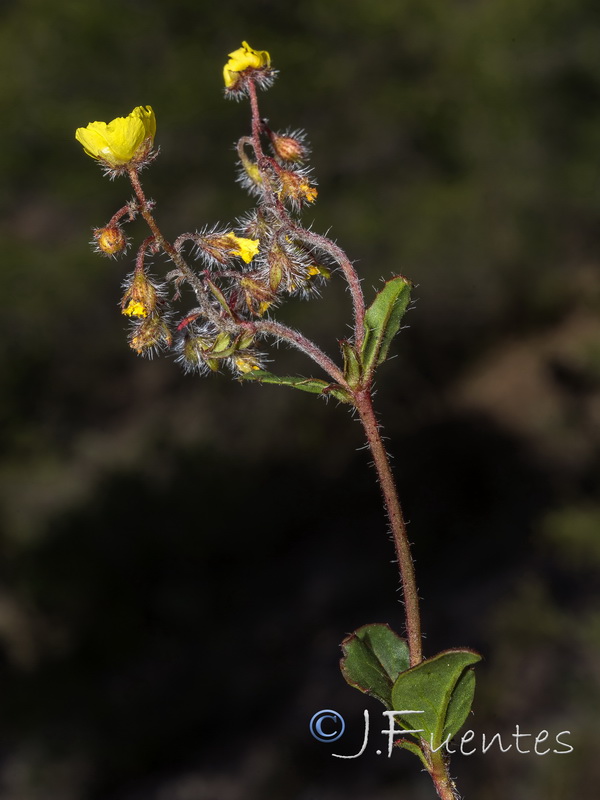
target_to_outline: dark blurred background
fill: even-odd
[[[76,127],[126,114],[137,104],[154,106],[162,155],[144,178],[166,235],[234,219],[253,203],[235,183],[234,141],[248,130],[247,106],[223,101],[221,68],[242,39],[270,52],[280,77],[261,105],[273,128],[305,127],[312,142],[320,198],[303,219],[336,238],[356,262],[370,297],[381,278],[400,272],[414,280],[416,302],[379,378],[376,404],[385,426],[415,549],[428,656],[448,646],[471,646],[483,653],[471,726],[478,734],[502,734],[570,731],[571,754],[478,753],[454,758],[451,768],[468,800],[560,800],[587,795],[599,781],[600,497],[600,5],[592,0],[307,0],[303,2],[160,0],[4,0],[0,13],[2,325],[0,655],[0,797],[7,800],[428,800],[434,789],[410,753],[376,757],[380,707],[346,685],[338,671],[339,642],[358,625],[382,620],[401,630],[402,616],[392,549],[360,429],[344,408],[286,389],[183,375],[171,359],[144,361],[127,348],[119,285],[133,258],[113,262],[94,255],[86,242],[131,195],[125,179],[109,182],[73,139]],[[349,297],[337,279],[317,301],[290,303],[281,313],[334,355],[349,320]],[[322,707],[343,712],[349,731],[335,746],[319,743],[308,733],[309,718]],[[364,708],[371,710],[373,743],[363,757],[344,761],[330,756],[360,749]],[[273,371],[311,373],[309,364],[280,350]],[[145,229],[136,222],[128,231],[140,241]]]

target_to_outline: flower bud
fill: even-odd
[[[270,287],[263,282],[254,278],[247,276],[243,276],[239,281],[239,286],[243,293],[243,299],[250,313],[261,317],[265,312],[273,303],[276,299],[276,294]]]
[[[109,257],[113,257],[127,249],[127,239],[122,229],[119,225],[114,225],[96,229],[94,231],[94,242],[96,246],[96,250]]]
[[[269,135],[274,154],[280,159],[286,162],[301,162],[305,160],[308,154],[308,148],[303,142],[299,134],[293,135],[281,135],[271,131],[270,130]]]
[[[283,245],[276,239],[271,245],[266,255],[266,266],[268,270],[268,281],[270,290],[274,293],[282,291],[293,292],[304,282],[306,269],[305,256],[302,252],[292,245]]]
[[[129,338],[129,346],[140,355],[145,355],[151,358],[158,350],[163,349],[172,345],[172,335],[168,325],[162,316],[158,314],[152,314],[136,322]]]

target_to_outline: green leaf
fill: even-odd
[[[340,662],[341,671],[346,681],[352,686],[380,700],[388,709],[392,709],[392,688],[399,675],[409,667],[409,653],[407,643],[386,624],[377,623],[363,626],[346,638],[341,645],[344,655]]]
[[[475,674],[473,669],[466,669],[459,679],[453,691],[449,701],[441,741],[452,738],[460,729],[468,717],[472,705],[475,689]]]
[[[371,377],[376,367],[385,361],[393,338],[400,328],[401,321],[410,300],[411,283],[402,276],[396,276],[385,283],[384,287],[378,292],[373,302],[366,311],[364,322],[365,333],[361,353],[361,358],[365,375]]]
[[[221,306],[231,318],[234,316],[232,311],[227,302],[226,298],[218,287],[209,279],[205,278],[207,284],[213,295],[217,300]]]
[[[356,351],[351,343],[347,340],[340,340],[340,346],[342,351],[344,362],[344,376],[351,388],[355,388],[359,383],[361,376],[361,365]]]
[[[447,650],[400,674],[393,685],[391,696],[393,709],[398,711],[405,710],[421,711],[424,713],[396,716],[396,723],[406,730],[423,729],[422,734],[411,734],[417,738],[424,738],[434,748],[439,748],[444,741],[454,736],[464,723],[471,707],[475,685],[475,677],[471,667],[481,659],[481,655],[469,650]]]
[[[231,336],[225,332],[219,333],[215,339],[211,349],[211,354],[220,357],[228,357],[235,349],[232,345]]]
[[[254,370],[239,377],[244,380],[251,380],[266,383],[289,386],[310,393],[326,395],[330,395],[343,402],[352,403],[351,397],[342,387],[334,383],[328,383],[325,381],[311,378],[307,379],[299,376],[278,376],[263,370]]]

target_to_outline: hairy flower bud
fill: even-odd
[[[280,159],[285,162],[301,162],[305,160],[308,155],[309,150],[303,141],[303,136],[300,132],[282,135],[269,130],[269,136],[274,154]]]
[[[127,246],[127,239],[122,229],[119,225],[114,225],[96,229],[94,231],[94,243],[97,251],[109,257],[113,257],[126,250]]]
[[[243,295],[243,300],[248,310],[252,314],[258,316],[262,316],[266,311],[276,300],[276,294],[271,288],[262,281],[248,276],[243,276],[239,281],[238,285]]]
[[[129,338],[129,344],[131,348],[141,355],[147,356],[151,358],[156,352],[172,345],[172,334],[166,321],[162,315],[155,313],[135,322]]]

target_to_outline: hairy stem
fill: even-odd
[[[344,388],[350,390],[342,372],[332,359],[327,356],[317,345],[297,331],[282,324],[271,320],[263,320],[244,324],[245,327],[258,333],[262,332],[283,340],[300,350],[319,365],[332,379]]]
[[[358,275],[347,255],[336,243],[326,237],[296,225],[294,229],[300,239],[310,245],[320,249],[331,255],[341,269],[348,284],[352,299],[354,314],[354,341],[358,351],[360,350],[364,337],[364,327],[365,307],[364,296]]]
[[[443,800],[458,800],[459,796],[456,790],[454,783],[449,775],[448,762],[444,757],[440,749],[436,752],[427,754],[431,764],[430,774],[438,795]]]
[[[364,388],[354,393],[355,403],[364,428],[377,472],[394,540],[403,593],[405,614],[405,623],[411,668],[423,661],[419,600],[414,568],[407,531],[392,472],[388,455],[385,449],[373,407],[370,388]],[[439,797],[443,800],[457,800],[458,796],[448,770],[448,763],[441,751],[433,752],[426,741],[421,741],[421,747],[429,766],[429,772]]]
[[[406,526],[398,497],[397,491],[388,456],[381,437],[380,430],[373,408],[370,389],[366,388],[355,392],[356,407],[360,416],[375,465],[394,541],[401,581],[404,601],[406,631],[410,657],[410,667],[415,666],[423,660],[422,649],[419,601],[414,568]]]

